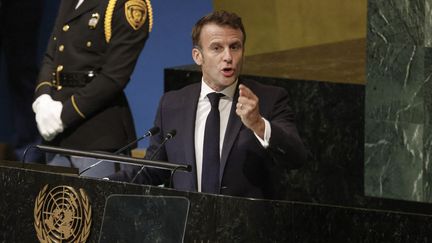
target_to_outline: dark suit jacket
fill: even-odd
[[[123,90],[129,81],[137,60],[149,33],[149,25],[148,10],[146,20],[140,28],[134,29],[127,14],[128,0],[85,0],[79,8],[75,9],[77,1],[71,0],[62,0],[58,14],[42,65],[36,89],[36,97],[45,94],[51,95],[54,100],[62,101],[63,107],[61,118],[66,128],[64,132],[59,134],[49,144],[58,146],[89,150],[115,150],[134,139],[136,135],[131,113]],[[63,87],[59,90],[55,87],[56,71],[59,66],[63,67],[61,72],[66,73],[94,71],[98,75],[84,86],[76,87]],[[145,5],[145,0],[139,0]]]
[[[286,169],[299,167],[305,159],[306,155],[305,149],[299,136],[294,121],[294,115],[288,105],[288,99],[287,92],[281,88],[263,85],[252,81],[241,81],[259,97],[260,111],[263,117],[271,123],[271,133],[270,146],[265,150],[257,139],[252,131],[244,126],[239,117],[234,113],[238,97],[238,91],[236,91],[231,110],[223,145],[220,170],[220,194],[236,196],[260,198],[276,199],[280,196],[275,190],[275,183],[278,183],[278,173]],[[194,143],[194,137],[196,110],[201,87],[201,83],[190,85],[178,91],[167,92],[160,100],[158,111],[155,121],[155,125],[161,128],[160,136],[152,137],[150,146],[147,153],[146,158],[150,158],[165,134],[174,128],[177,132],[176,136],[166,143],[155,158],[157,160],[192,165],[192,173],[178,172],[173,176],[173,187],[180,190],[197,191],[197,182]],[[148,169],[138,178],[137,183],[163,184],[169,176],[168,172],[155,169]],[[110,179],[130,179],[131,177],[125,173],[120,173]]]

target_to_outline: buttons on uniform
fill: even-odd
[[[64,45],[60,45],[59,47],[59,51],[62,52],[64,51]]]
[[[55,87],[56,85],[57,91],[58,91],[62,89],[62,87],[60,81],[60,73],[63,69],[63,65],[58,65],[57,67],[57,71],[56,76],[57,84],[54,83]]]
[[[63,31],[65,31],[65,32],[69,30],[70,26],[68,25],[64,25],[63,27]]]
[[[90,41],[89,40],[86,44],[87,47],[91,47],[92,46],[92,42]]]
[[[55,37],[53,37],[53,40],[56,41],[58,39]]]

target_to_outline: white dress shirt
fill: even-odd
[[[211,109],[211,106],[207,94],[214,92],[217,92],[212,89],[202,80],[201,90],[198,102],[196,114],[195,127],[195,131],[194,140],[197,174],[198,192],[201,192],[201,180],[202,174],[203,154],[204,132],[206,120],[209,113]],[[230,113],[237,84],[238,80],[230,86],[219,92],[226,96],[221,97],[219,102],[220,122],[220,155],[221,157],[223,143]],[[266,148],[268,145],[270,139],[271,129],[270,124],[267,120],[263,119],[265,121],[265,125],[264,140],[255,134],[255,135],[262,145]]]

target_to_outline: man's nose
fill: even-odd
[[[230,48],[226,48],[224,51],[224,55],[223,57],[225,62],[230,63],[232,62],[232,54]]]

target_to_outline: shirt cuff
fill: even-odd
[[[266,148],[270,145],[269,144],[271,133],[271,127],[269,121],[265,120],[267,119],[262,118],[265,124],[264,139],[261,139],[255,132],[254,134],[263,147]]]

